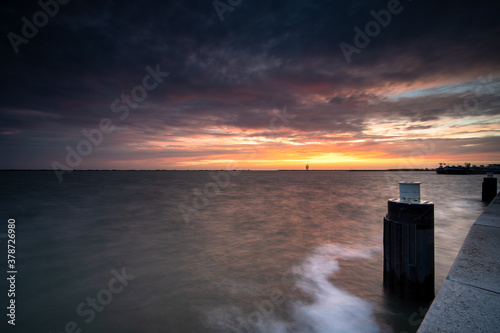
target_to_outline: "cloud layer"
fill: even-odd
[[[0,51],[2,59],[0,114],[0,168],[51,168],[55,160],[66,166],[67,145],[77,151],[78,145],[85,137],[81,132],[98,128],[102,119],[109,118],[114,127],[76,168],[167,169],[220,168],[230,161],[236,161],[244,168],[264,169],[301,168],[307,162],[319,169],[398,167],[408,162],[415,167],[433,167],[438,162],[460,162],[487,163],[500,162],[500,60],[498,1],[439,1],[356,1],[296,1],[243,1],[220,18],[211,1],[84,1],[58,5],[58,12],[26,43],[19,44],[17,54],[7,35],[12,32],[22,37],[23,17],[31,21],[42,8],[35,2],[27,4],[8,0],[0,5],[2,40]],[[148,67],[170,73],[152,90],[143,89]],[[340,47],[341,42],[358,48],[347,61]],[[363,31],[369,43],[360,48],[357,31]],[[386,24],[373,31],[375,18],[384,16]],[[112,103],[128,108],[128,114],[113,112]],[[399,13],[388,15],[395,7]]]

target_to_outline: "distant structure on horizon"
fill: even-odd
[[[306,171],[310,170],[309,169],[309,165],[307,163],[306,165]]]
[[[471,163],[466,163],[463,165],[459,165],[455,166],[455,165],[450,166],[445,163],[439,163],[440,167],[436,168],[436,174],[459,174],[463,175],[474,174],[486,174],[489,172],[497,174],[500,174],[500,164],[496,164],[480,165],[479,166],[475,165],[471,165]]]

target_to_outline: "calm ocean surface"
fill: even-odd
[[[436,290],[440,288],[470,227],[486,206],[480,202],[482,175],[437,175],[433,172],[400,172],[282,171],[268,172],[244,171],[230,175],[213,172],[218,177],[219,186],[208,171],[123,171],[95,172],[89,171],[66,174],[60,184],[53,172],[0,172],[2,270],[5,274],[7,218],[16,219],[16,328],[9,326],[11,332],[133,332],[415,332],[422,318],[420,305],[401,302],[385,294],[382,285],[382,234],[388,199],[399,196],[398,181],[420,181],[422,199],[435,202]],[[5,295],[2,305],[2,328],[6,324]],[[4,277],[1,294],[9,288]]]

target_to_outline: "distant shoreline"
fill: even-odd
[[[401,171],[406,171],[410,172],[417,171],[435,171],[435,169],[367,169],[369,170],[357,169],[346,170],[344,169],[332,169],[310,170],[289,169],[267,170],[240,169],[239,171],[267,172],[271,171],[276,172],[276,171],[281,172],[285,171],[286,172],[318,172],[331,171],[354,172],[378,172]],[[154,172],[162,171],[174,172],[203,171],[216,171],[227,170],[225,169],[159,169],[86,169],[82,170],[74,170],[71,172],[94,172],[96,171],[103,172],[115,171],[124,172],[156,171]],[[0,172],[15,171],[35,171],[52,172],[55,170],[47,169],[0,169]]]
[[[435,169],[365,169],[353,169],[349,170],[335,169],[315,170],[307,170],[287,169],[283,169],[281,170],[276,170],[279,171],[300,171],[304,172],[325,171],[337,171],[358,172],[366,172],[395,171],[435,171]]]

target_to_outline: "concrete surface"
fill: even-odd
[[[446,332],[454,333],[467,332],[500,332],[500,194],[498,194],[471,228],[457,257],[440,291],[426,315],[417,333]]]

